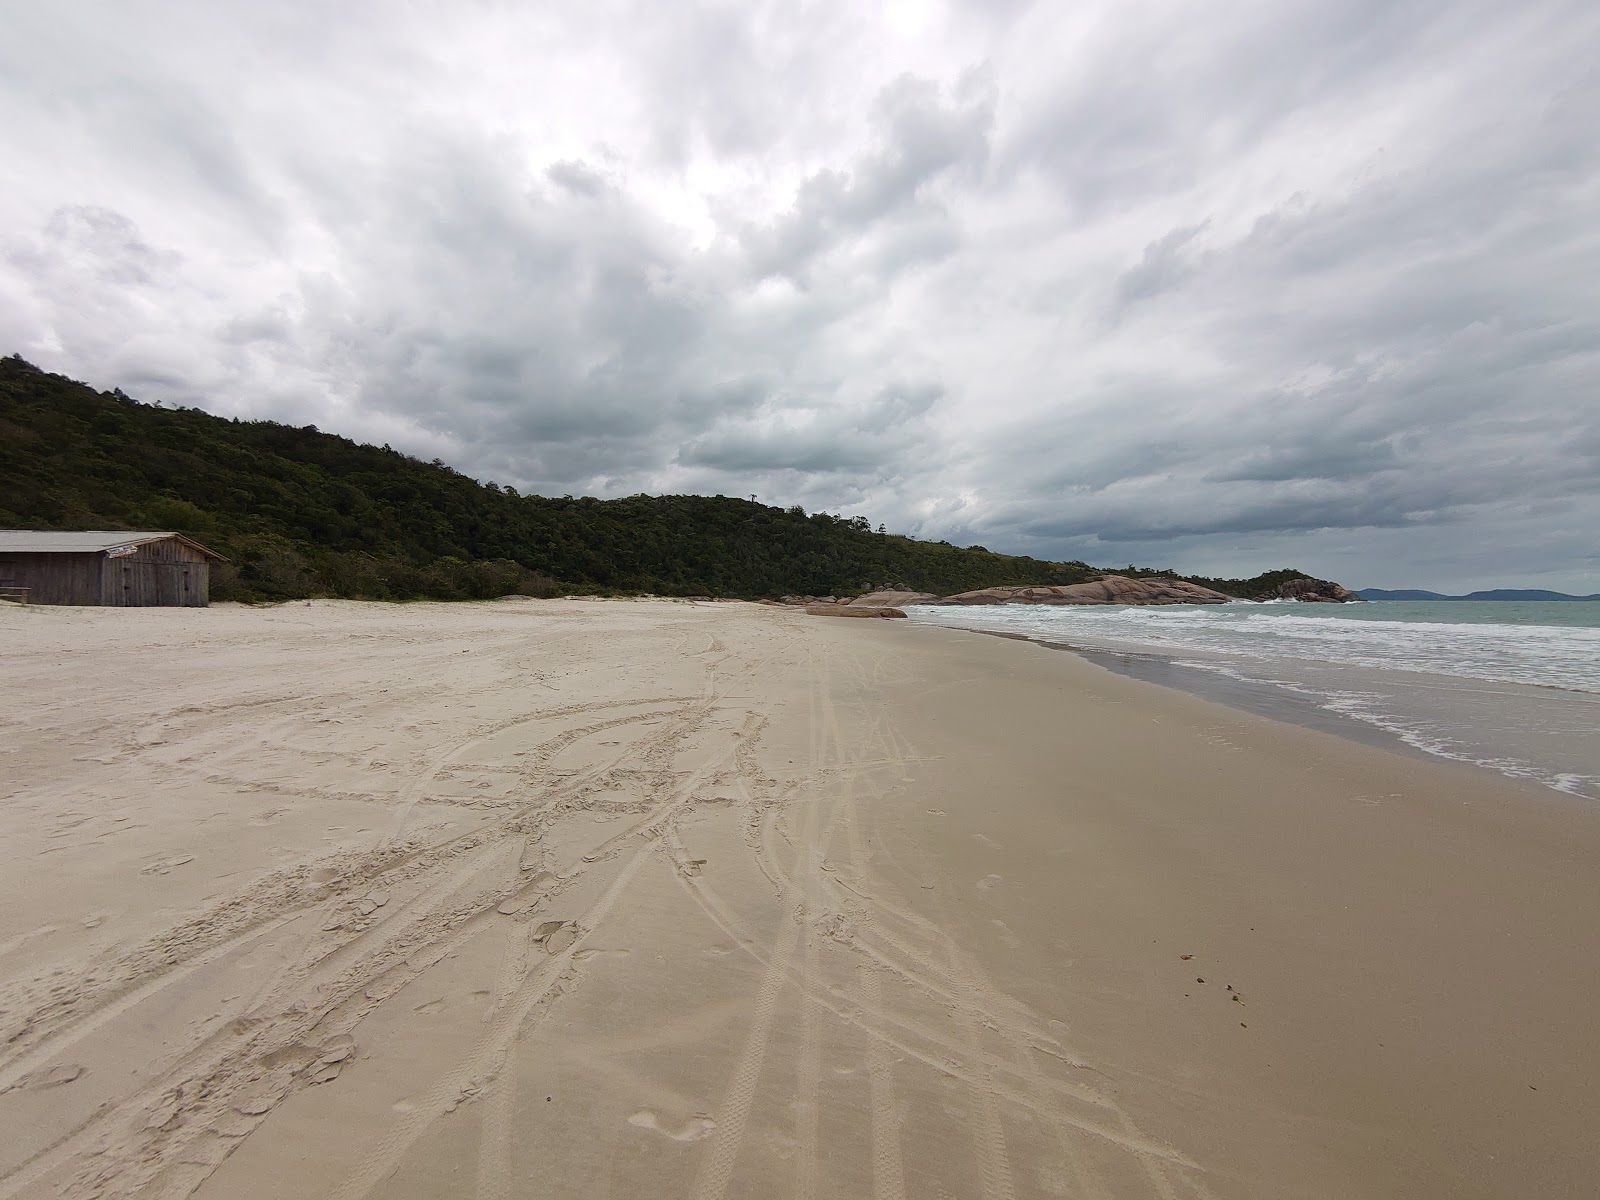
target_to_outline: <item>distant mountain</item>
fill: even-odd
[[[1357,589],[1357,594],[1370,601],[1600,601],[1600,594],[1582,596],[1541,589],[1493,589],[1476,591],[1465,595],[1445,595],[1425,590],[1411,589],[1388,590],[1375,588]]]
[[[1440,601],[1456,598],[1430,591],[1414,589],[1404,589],[1390,590],[1375,588],[1357,589],[1357,593],[1365,600],[1374,601]]]

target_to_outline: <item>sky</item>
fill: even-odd
[[[1353,586],[1600,588],[1600,8],[1593,0],[1056,0],[894,0],[888,3],[478,3],[0,0],[0,351],[140,399],[317,427],[445,462],[479,479],[549,495],[722,494],[865,517],[896,532],[1042,557],[1240,577],[1288,565]]]

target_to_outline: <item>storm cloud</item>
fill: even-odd
[[[725,493],[864,516],[897,531],[1037,555],[1232,574],[1293,564],[1356,585],[1600,587],[1600,141],[1600,10],[1591,4],[1316,0],[999,5],[918,0],[847,6],[600,3],[578,10],[494,4],[0,3],[9,35],[0,41],[0,350],[141,398],[317,426],[445,461],[481,479],[548,494]]]

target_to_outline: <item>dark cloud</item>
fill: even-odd
[[[1137,302],[1165,293],[1193,276],[1198,266],[1187,251],[1187,247],[1206,228],[1204,223],[1173,229],[1146,246],[1138,263],[1126,271],[1118,278],[1114,287],[1115,300],[1119,311]]]
[[[1188,12],[1154,0],[1084,6],[938,4],[828,10],[603,2],[581,18],[503,5],[104,5],[66,0],[16,9],[0,42],[0,150],[12,168],[0,208],[0,349],[145,397],[326,427],[447,461],[482,478],[560,495],[695,489],[864,514],[910,532],[1031,553],[1244,573],[1289,562],[1358,583],[1470,586],[1517,574],[1599,591],[1592,533],[1600,505],[1600,229],[1596,223],[1599,8],[1574,2],[1240,1]]]
[[[899,385],[881,389],[877,395],[849,405],[823,411],[800,409],[777,401],[764,412],[718,425],[712,432],[692,439],[681,450],[676,461],[686,467],[708,467],[743,475],[780,471],[820,474],[850,474],[859,479],[883,479],[895,473],[911,454],[924,450],[931,434],[925,419],[942,396],[942,389],[932,385]]]
[[[553,164],[546,169],[545,174],[550,181],[572,192],[585,197],[599,198],[609,191],[610,187],[602,174],[580,161],[561,161]]]
[[[958,242],[934,186],[944,178],[979,173],[987,159],[994,98],[969,80],[961,97],[946,101],[935,82],[907,75],[895,80],[876,97],[869,114],[875,144],[846,167],[818,169],[800,183],[793,207],[769,224],[748,227],[740,237],[756,275],[784,274],[802,282],[809,279],[811,262],[845,243],[879,232],[879,226],[895,224],[911,228],[887,231],[900,250],[880,260],[893,267],[949,252]]]

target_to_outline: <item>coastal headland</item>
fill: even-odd
[[[1245,1197],[1582,1195],[1600,1172],[1600,1039],[1591,1012],[1600,987],[1600,814],[1574,798],[1216,706],[1030,643],[900,621],[816,620],[794,609],[732,603],[513,600],[479,604],[298,603],[269,608],[0,610],[0,1033],[0,1196],[272,1198],[761,1197]]]
[[[1265,594],[1248,597],[1235,596],[1182,579],[1165,577],[1135,578],[1102,572],[1089,581],[1066,585],[1021,585],[989,587],[946,596],[902,590],[879,590],[855,597],[786,596],[774,603],[805,607],[816,615],[860,616],[865,614],[845,610],[861,608],[892,608],[904,605],[965,606],[1018,605],[1067,606],[1149,606],[1226,604],[1244,598],[1259,600],[1273,599],[1317,603],[1359,603],[1363,597],[1334,582],[1303,577],[1288,579]]]

